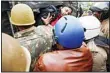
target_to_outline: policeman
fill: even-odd
[[[99,2],[95,4],[90,8],[90,9],[97,18],[101,21],[102,25],[101,26],[101,30],[106,37],[109,38],[109,14],[108,16],[109,12],[109,2]]]
[[[104,38],[106,38],[104,39],[108,41],[104,41],[103,39],[103,43],[107,43],[105,44],[110,45],[110,38],[109,33],[110,35],[109,28],[109,2],[98,2],[94,4],[90,9],[94,14],[101,22],[101,29],[100,36]],[[109,67],[106,68],[109,68],[109,72],[110,71],[110,57],[109,59],[110,52],[108,55],[108,60],[107,65],[109,65]],[[108,64],[108,63],[109,63],[109,64]]]
[[[93,13],[93,15],[97,17],[100,21],[104,21],[103,20],[108,18],[109,16],[108,17],[109,9],[109,2],[99,2],[95,3],[92,7],[91,5],[90,9]]]
[[[20,47],[22,46],[18,43],[19,42],[10,36],[4,33],[2,33],[2,70],[3,72],[7,72],[8,70],[8,72],[15,71],[23,71],[21,72],[25,71],[29,71],[29,69],[31,61],[31,56],[28,50],[26,50],[28,49],[24,47]]]
[[[84,37],[84,31],[82,26],[81,25],[81,24],[78,19],[73,16],[67,15],[68,16],[64,16],[56,23],[54,31],[55,39],[57,47],[57,50],[49,53],[47,53],[40,57],[34,69],[34,71],[56,71],[60,72],[59,71],[63,72],[68,71],[72,71],[76,72],[77,70],[77,72],[82,71],[91,71],[92,69],[92,57],[91,53],[87,47],[86,44],[85,45],[83,41]]]
[[[93,57],[93,66],[92,71],[95,72],[103,72],[101,71],[105,72],[104,71],[106,72],[108,70],[106,68],[107,54],[109,51],[109,45],[108,45],[102,41],[105,40],[106,42],[106,39],[100,36],[99,37],[101,26],[100,28],[101,24],[100,22],[96,17],[92,16],[83,16],[85,17],[81,17],[79,18],[82,24],[82,25],[85,29],[85,41],[87,44],[89,48],[92,53]],[[88,23],[87,21],[88,19]]]
[[[44,53],[45,52],[49,51],[52,45],[53,40],[52,39],[52,31],[51,26],[47,25],[47,26],[44,25],[36,28],[33,24],[35,23],[34,16],[32,10],[28,5],[24,4],[18,4],[14,6],[11,11],[11,15],[10,19],[11,23],[17,27],[19,31],[16,34],[15,32],[15,36],[14,34],[15,38],[19,40],[21,45],[25,47],[30,51],[31,55],[32,62],[31,63],[30,71],[32,71],[33,67],[34,69],[34,64],[35,64],[39,56],[40,55]],[[45,20],[47,24],[49,18],[44,20],[44,22]]]

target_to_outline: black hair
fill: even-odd
[[[99,8],[92,6],[94,7],[92,7],[89,9],[93,12],[99,12],[97,13],[101,14],[100,20],[102,21],[108,18],[109,18],[109,9],[107,10],[106,11]]]
[[[108,18],[109,18],[109,10],[106,12],[103,11],[101,15],[100,20],[104,20]]]
[[[41,25],[45,25],[41,18],[44,17],[42,18],[47,18],[47,17],[50,12],[50,16],[52,16],[52,21],[55,20],[58,15],[58,12],[55,6],[51,5],[46,6],[48,7],[42,8],[39,9],[40,13],[36,14],[36,23],[37,25],[35,26]]]

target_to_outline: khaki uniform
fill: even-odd
[[[87,45],[92,53],[93,57],[93,66],[92,71],[95,72],[106,72],[107,71],[106,68],[107,55],[107,51],[102,47],[97,46],[94,41],[94,39],[90,40],[87,44]]]
[[[19,42],[14,38],[4,33],[2,33],[2,60],[1,58],[2,62],[2,67],[1,65],[2,69],[1,68],[2,72],[24,72],[24,71],[28,72],[30,67],[31,60],[31,56],[28,50],[27,49],[27,48],[21,46]]]
[[[99,35],[101,36],[96,37],[88,42],[88,44],[87,44],[91,51],[93,56],[93,69],[92,70],[93,72],[96,71],[94,72],[99,71],[100,72],[105,71],[106,72],[107,71],[106,66],[107,61],[106,63],[107,59],[107,55],[108,55],[110,51],[108,50],[110,49],[109,46],[109,40],[106,40],[109,39],[109,19],[107,19],[103,21],[101,27],[101,31]],[[109,55],[108,58],[109,60]],[[105,39],[103,39],[104,37]]]
[[[21,45],[27,48],[28,48],[29,52],[30,50],[32,62],[31,63],[30,71],[32,71],[35,64],[39,56],[40,55],[46,52],[50,51],[52,44],[53,40],[52,39],[53,33],[52,32],[52,28],[49,24],[48,26],[43,25],[41,26],[36,27],[38,28],[34,27],[34,26],[28,29],[26,29],[22,31],[18,32],[15,34],[15,38],[19,40]]]

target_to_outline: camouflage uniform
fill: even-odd
[[[18,32],[15,34],[15,38],[19,40],[21,45],[27,48],[28,48],[29,52],[30,50],[32,62],[31,63],[30,71],[33,71],[34,66],[37,61],[37,60],[39,56],[40,55],[46,52],[50,51],[50,50],[52,46],[52,41],[53,43],[52,37],[53,33],[52,32],[52,28],[49,24],[48,26],[43,25],[41,26],[36,27],[38,28],[34,27],[34,26],[28,29],[26,29],[22,31]]]

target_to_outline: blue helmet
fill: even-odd
[[[65,15],[67,16],[64,16],[61,18],[59,20],[56,24],[54,28],[54,32],[55,38],[58,43],[64,47],[69,49],[70,47],[70,49],[73,48],[71,49],[75,48],[73,49],[78,48],[81,46],[84,39],[84,30],[78,18],[75,17],[70,15]]]

